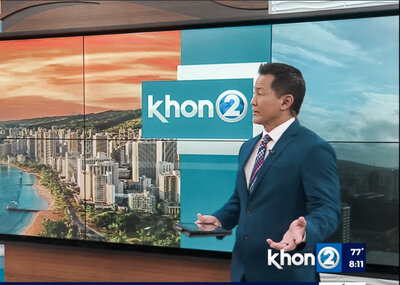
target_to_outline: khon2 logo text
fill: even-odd
[[[226,122],[231,123],[239,122],[241,120],[246,116],[248,107],[248,102],[246,97],[239,90],[227,90],[219,95],[214,105],[210,100],[200,100],[196,101],[192,100],[186,100],[181,103],[175,100],[171,99],[171,95],[165,95],[163,100],[154,101],[153,95],[148,95],[148,118],[156,118],[163,123],[168,123],[168,119],[172,117],[177,118],[183,117],[188,118],[194,118],[192,117],[202,118],[206,117],[210,118],[214,118],[214,108],[217,114],[220,119]],[[164,108],[162,108],[162,104],[164,104]]]

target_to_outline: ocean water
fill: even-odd
[[[16,201],[18,205],[18,208],[37,209],[43,210],[47,208],[49,204],[45,199],[40,196],[32,186],[35,182],[36,177],[34,175],[23,172],[16,168],[9,166],[0,164],[0,234],[20,234],[31,223],[34,213],[32,212],[13,212],[6,209],[7,206],[15,206]],[[22,186],[20,183],[20,179],[22,176]]]

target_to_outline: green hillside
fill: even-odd
[[[130,129],[128,128],[135,129],[141,129],[142,124],[141,123],[141,117],[133,119],[132,119],[110,128],[105,131],[110,132],[118,132],[119,129]]]
[[[28,119],[21,120],[7,121],[0,122],[0,126],[9,128],[14,127],[36,128],[40,127],[49,129],[54,126],[60,129],[67,129],[69,128],[77,130],[82,130],[86,124],[86,129],[93,129],[96,131],[103,131],[120,125],[133,126],[132,128],[138,128],[141,124],[141,108],[136,110],[132,110],[116,111],[112,110],[99,113],[86,114],[86,120],[84,123],[83,115],[59,116]]]

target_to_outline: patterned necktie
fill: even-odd
[[[273,139],[267,134],[263,137],[263,138],[260,144],[257,154],[252,172],[250,177],[249,190],[251,193],[252,187],[255,181],[256,175],[258,171],[261,167],[264,161],[265,156],[266,148],[267,143]]]

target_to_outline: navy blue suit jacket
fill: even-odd
[[[226,204],[214,214],[219,220],[224,228],[231,229],[237,225],[236,234],[236,240],[232,254],[231,275],[232,281],[241,281],[243,274],[247,281],[295,281],[312,282],[319,281],[314,266],[287,266],[282,269],[278,269],[274,266],[267,266],[267,250],[269,246],[265,239],[270,238],[275,241],[280,241],[292,222],[301,216],[305,217],[307,223],[306,228],[306,246],[300,252],[314,252],[315,243],[322,242],[336,230],[340,219],[340,188],[337,173],[335,152],[329,144],[307,128],[301,126],[296,119],[283,134],[265,160],[257,175],[253,191],[249,194],[245,176],[244,167],[261,135],[249,140],[242,145],[239,153],[238,170],[235,190],[232,196]]]

